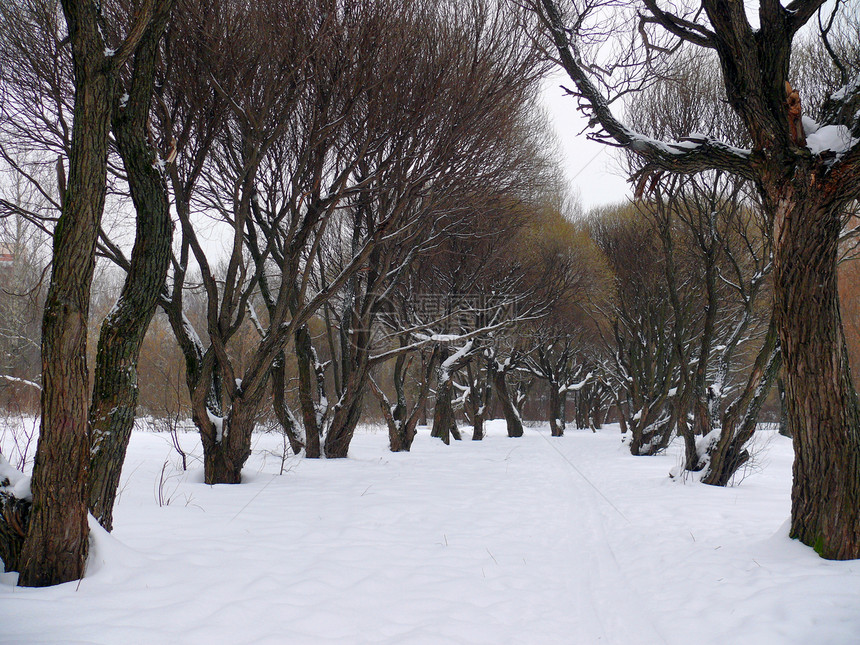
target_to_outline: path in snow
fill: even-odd
[[[501,423],[495,421],[485,442],[462,441],[447,447],[421,433],[411,454],[390,454],[384,432],[359,432],[348,460],[289,460],[289,472],[279,477],[278,436],[258,436],[245,485],[208,487],[200,483],[199,462],[189,474],[177,471],[167,436],[138,432],[133,435],[113,537],[96,532],[88,575],[81,583],[40,590],[13,588],[14,574],[0,578],[0,643],[261,643],[439,643],[708,644],[855,643],[860,629],[860,565],[826,562],[784,536],[789,507],[791,444],[779,437],[772,440],[763,470],[750,476],[741,487],[724,489],[671,481],[666,476],[678,457],[632,458],[621,444],[617,427],[597,433],[570,430],[564,438],[549,438],[546,430],[527,429],[523,439],[507,439]],[[160,508],[156,502],[162,466],[169,462],[162,491],[172,502]],[[199,445],[195,434],[182,437],[190,449]]]

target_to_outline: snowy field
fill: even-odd
[[[421,432],[411,454],[389,454],[386,433],[369,428],[357,434],[348,461],[287,460],[281,476],[280,439],[275,435],[259,435],[243,486],[204,486],[197,437],[190,433],[181,438],[194,455],[183,473],[167,434],[136,432],[131,443],[112,535],[94,530],[86,579],[50,589],[15,588],[15,574],[0,575],[0,643],[220,644],[389,643],[756,644],[860,644],[860,561],[829,563],[787,537],[792,454],[789,440],[764,432],[757,468],[736,488],[720,489],[667,478],[679,456],[630,457],[615,425],[597,434],[569,429],[566,437],[551,439],[547,428],[527,429],[523,439],[507,439],[499,422],[493,422],[485,442],[464,441],[447,447]]]

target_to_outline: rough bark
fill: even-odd
[[[397,401],[393,406],[371,378],[370,384],[371,391],[377,398],[389,431],[390,452],[402,452],[411,450],[411,446],[417,433],[417,427],[422,413],[425,409],[430,390],[431,375],[435,367],[437,352],[433,352],[429,361],[422,360],[422,369],[418,395],[416,402],[410,412],[406,400],[405,385],[408,368],[411,363],[411,358],[407,361],[404,355],[398,356],[393,375]],[[400,346],[406,346],[404,338]]]
[[[29,501],[17,498],[0,490],[0,558],[3,562],[6,572],[18,571],[20,566],[20,557],[26,531],[27,522],[31,506]],[[0,481],[0,487],[4,486],[4,481]]]
[[[137,379],[137,364],[141,346],[163,286],[171,252],[172,230],[166,181],[159,168],[158,152],[149,144],[148,117],[159,39],[168,15],[166,10],[145,37],[135,57],[132,84],[126,106],[118,106],[113,119],[113,129],[126,172],[130,191],[137,213],[137,230],[128,273],[119,300],[102,325],[96,358],[95,379],[89,415],[91,447],[89,479],[89,509],[107,531],[112,529],[112,515],[122,467],[133,425],[138,396]]]
[[[51,280],[46,300],[42,330],[42,420],[32,479],[33,503],[21,556],[19,584],[23,586],[48,586],[83,577],[88,546],[87,495],[89,448],[87,435],[88,372],[86,362],[87,322],[97,234],[100,226],[106,192],[107,146],[114,79],[111,66],[104,56],[105,43],[98,28],[95,4],[65,0],[63,4],[72,44],[75,81],[75,107],[68,182],[60,218],[55,229]]]
[[[792,436],[788,421],[786,407],[786,399],[784,379],[781,374],[777,378],[778,393],[780,405],[779,428],[779,434],[789,438]]]
[[[192,418],[200,431],[204,456],[204,481],[208,484],[241,484],[241,472],[245,462],[251,453],[250,444],[262,396],[258,396],[256,403],[234,400],[228,416],[223,419],[213,421],[205,411],[206,419],[201,419],[198,405],[193,406]],[[221,424],[220,431],[216,426],[217,422]]]
[[[341,332],[341,374],[343,389],[338,396],[326,434],[323,448],[326,458],[346,458],[354,432],[361,418],[363,410],[364,396],[370,377],[369,353],[372,340],[370,330],[372,317],[368,316],[362,318],[359,323],[357,318],[351,318],[353,312],[343,316]],[[363,307],[366,314],[371,308],[366,300]],[[357,329],[350,329],[349,325],[356,325]]]
[[[366,386],[367,376],[366,370],[361,370],[365,373],[353,372],[347,380],[345,393],[334,413],[330,427],[325,437],[324,450],[327,458],[346,458],[354,432],[360,420],[363,407],[363,397]]]
[[[775,204],[776,250],[774,260],[775,284],[775,312],[785,368],[786,410],[795,448],[794,481],[792,492],[791,536],[811,546],[823,557],[830,559],[860,558],[860,414],[852,384],[847,350],[841,324],[836,277],[838,238],[841,227],[841,208],[827,200],[827,193],[803,191],[803,181],[795,181]],[[806,186],[817,188],[817,174],[808,173]]]
[[[313,395],[314,380],[316,356],[309,331],[306,325],[297,330],[295,336],[295,352],[297,361],[299,380],[299,401],[305,433],[305,458],[319,458],[321,454],[321,430],[317,414],[317,403]]]
[[[498,399],[502,406],[507,426],[507,432],[509,437],[514,438],[522,437],[524,433],[522,421],[521,417],[512,400],[506,380],[506,372],[501,369],[495,369],[493,376],[494,388]]]
[[[673,422],[673,415],[668,412],[648,423],[643,423],[639,420],[628,420],[631,433],[630,453],[635,456],[651,456],[662,453],[668,446],[672,438]],[[650,418],[646,413],[643,418]]]
[[[453,394],[453,382],[449,375],[440,375],[437,384],[434,407],[433,422],[431,433],[432,437],[440,439],[449,446],[452,435],[458,438],[458,434],[455,415],[452,402]]]

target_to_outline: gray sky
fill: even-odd
[[[621,174],[614,159],[615,149],[605,145],[587,140],[585,134],[579,134],[587,124],[576,109],[576,99],[565,95],[560,85],[571,86],[572,82],[563,73],[556,73],[546,80],[543,92],[543,101],[558,136],[566,174],[572,185],[578,193],[586,212],[593,207],[623,201],[633,195],[629,185]]]

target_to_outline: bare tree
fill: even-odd
[[[164,0],[135,52],[128,80],[120,79],[116,85],[123,91],[113,104],[112,127],[136,215],[135,243],[129,261],[119,260],[127,271],[120,296],[102,324],[99,337],[89,418],[90,447],[89,484],[89,509],[105,529],[112,530],[113,510],[121,472],[138,404],[138,361],[143,341],[163,289],[171,253],[172,229],[165,169],[175,151],[159,150],[151,136],[151,103],[163,32],[175,0]]]
[[[606,348],[602,362],[601,378],[610,384],[619,414],[622,431],[630,434],[630,450],[633,455],[652,455],[663,451],[668,446],[675,428],[679,379],[679,353],[674,350],[679,343],[686,345],[690,340],[690,326],[681,327],[674,313],[682,307],[673,307],[666,278],[666,263],[658,233],[648,220],[637,216],[633,209],[627,207],[618,211],[599,214],[590,222],[591,235],[603,254],[612,273],[614,289],[597,293],[593,304],[609,325],[598,328]],[[632,256],[637,259],[635,264],[628,261]]]
[[[51,280],[46,300],[42,337],[42,423],[33,476],[34,503],[27,524],[27,535],[21,548],[19,585],[44,586],[82,577],[87,549],[86,499],[89,446],[87,427],[88,373],[86,363],[87,320],[96,246],[107,186],[108,136],[116,82],[143,39],[160,28],[159,17],[170,8],[165,3],[147,2],[124,14],[126,25],[117,41],[106,41],[101,12],[95,2],[61,2],[72,53],[74,77],[74,116],[69,143],[69,180],[59,182],[62,212],[55,231]],[[3,19],[23,21],[19,26],[35,27],[50,8],[42,3],[24,3],[4,10]]]
[[[391,43],[403,47],[397,67],[351,116],[361,132],[374,134],[381,143],[364,154],[351,172],[351,181],[357,188],[343,202],[339,222],[319,259],[319,282],[332,289],[331,276],[342,274],[342,268],[362,248],[374,244],[361,270],[352,274],[322,312],[329,328],[325,336],[332,362],[331,392],[320,374],[306,335],[297,336],[302,416],[305,425],[306,455],[319,454],[313,445],[321,435],[327,457],[344,457],[363,409],[363,400],[374,365],[429,343],[404,339],[398,348],[374,354],[374,331],[414,260],[451,233],[451,229],[461,218],[488,216],[493,200],[523,192],[533,181],[536,151],[525,117],[533,89],[542,69],[520,41],[508,39],[502,8],[481,2],[453,13],[446,4],[430,3],[418,13],[392,12]],[[378,243],[372,241],[386,221],[398,223]],[[385,73],[386,65],[376,65],[377,73]]]
[[[122,163],[108,157],[109,192],[114,192],[117,210],[125,210],[129,193],[137,213],[136,245],[128,259],[117,242],[101,231],[98,246],[126,272],[126,280],[119,301],[101,327],[90,412],[90,438],[94,447],[90,472],[91,509],[108,529],[111,525],[110,512],[136,405],[137,359],[139,347],[153,311],[156,298],[162,285],[170,248],[170,221],[167,196],[162,176],[163,162],[151,138],[149,108],[160,38],[173,2],[167,2],[151,15],[153,22],[133,54],[134,64],[117,72],[111,98],[112,146]],[[71,151],[71,132],[68,121],[74,102],[73,63],[58,1],[27,2],[3,9],[6,21],[22,23],[3,40],[4,73],[2,80],[9,100],[4,103],[0,150],[18,177],[26,180],[56,212],[60,210],[65,184],[65,161]],[[98,25],[108,42],[120,41],[136,8],[125,1],[104,4]],[[49,208],[38,211],[18,207],[17,212],[49,231],[54,218]],[[13,154],[22,148],[31,150],[29,162],[21,164]],[[46,177],[45,166],[57,172],[53,178]]]
[[[757,28],[752,27],[743,3],[707,0],[676,13],[647,0],[633,21],[645,36],[638,61],[659,61],[661,53],[683,46],[714,50],[719,60],[728,101],[747,133],[750,149],[735,148],[712,136],[689,133],[687,141],[663,142],[638,135],[615,117],[603,90],[619,89],[606,75],[602,86],[595,81],[594,68],[583,57],[601,2],[562,10],[555,0],[541,0],[530,5],[542,21],[560,63],[574,82],[583,108],[602,129],[603,136],[641,156],[647,162],[640,176],[640,186],[651,174],[663,171],[690,173],[719,169],[753,181],[773,228],[775,317],[785,368],[788,413],[797,456],[794,468],[791,535],[811,546],[823,557],[841,559],[860,557],[860,507],[854,502],[860,495],[860,420],[841,328],[836,283],[836,263],[843,211],[860,195],[860,160],[857,70],[848,67],[849,62],[838,58],[843,84],[822,103],[818,123],[802,119],[805,100],[791,87],[789,75],[793,44],[799,30],[823,8],[823,0],[796,0],[786,7],[777,2],[760,2]],[[848,11],[849,3],[835,2],[832,11]]]

